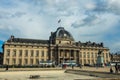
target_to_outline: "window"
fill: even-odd
[[[93,51],[91,54],[92,56],[91,55],[92,59],[94,56]]]
[[[25,64],[29,63],[28,62],[27,58],[26,60],[25,58]]]
[[[90,64],[90,60],[88,60],[88,64]]]
[[[92,60],[92,64],[94,64],[94,60]]]
[[[6,59],[6,64],[9,64],[9,59]]]
[[[6,56],[10,56],[10,49],[7,49],[7,53]]]
[[[90,55],[88,51],[87,56],[89,59],[90,57]]]
[[[96,52],[96,59],[98,55]]]
[[[25,50],[25,57],[29,56],[28,55],[28,50]]]
[[[16,50],[14,48],[13,53],[14,58],[16,55]]]
[[[62,54],[60,50],[60,57],[62,57]]]
[[[50,53],[53,55],[51,56],[55,56],[55,53],[54,52]]]
[[[33,59],[30,59],[30,64],[33,65]]]
[[[22,50],[19,50],[19,56],[22,56]]]
[[[108,63],[108,60],[106,60],[106,63]]]
[[[46,50],[47,56],[49,56],[49,52],[47,51]]]
[[[107,54],[109,53],[106,53],[106,57],[107,59],[109,55]]]
[[[33,49],[32,51],[31,49],[31,57],[33,57],[34,53]]]
[[[22,63],[22,59],[19,59],[19,65],[23,64]]]
[[[65,57],[67,57],[67,52],[65,50]]]
[[[80,60],[81,65],[82,64],[82,60]]]
[[[37,50],[36,53],[36,57],[40,56],[39,55],[39,50]]]
[[[42,55],[40,56],[44,57],[44,51],[42,51]]]
[[[17,60],[13,59],[13,63],[15,66],[16,61]]]
[[[84,58],[84,64],[86,64],[86,60]]]
[[[86,57],[86,53],[84,51],[84,59]]]
[[[76,57],[79,57],[79,51],[76,51]]]
[[[36,64],[39,64],[39,59],[36,59]]]
[[[82,57],[82,54],[80,52],[80,57]]]
[[[71,49],[71,57],[75,56],[73,55],[74,53],[73,49],[72,51]]]

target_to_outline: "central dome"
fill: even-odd
[[[56,32],[56,38],[64,38],[74,40],[71,34],[62,27],[59,27]]]

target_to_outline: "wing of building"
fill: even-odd
[[[101,50],[103,51],[102,55],[104,58],[104,63],[109,63],[110,61],[109,53],[109,49],[103,46],[103,43],[99,43],[91,42],[89,41],[85,43],[80,42],[75,42],[75,41],[72,35],[66,30],[62,27],[59,27],[55,32],[51,32],[51,34],[49,38],[49,40],[42,40],[32,39],[16,38],[13,36],[12,36],[5,42],[3,46],[4,52],[4,57],[3,64],[6,65],[39,65],[39,61],[54,61],[56,65],[62,64],[64,62],[70,61],[74,61],[78,64],[82,64],[82,65],[86,64],[90,64],[91,65],[96,64],[97,59],[98,51]]]

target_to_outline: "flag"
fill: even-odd
[[[61,19],[59,19],[58,22],[59,24],[61,21]]]

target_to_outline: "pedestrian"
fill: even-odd
[[[113,73],[113,70],[111,66],[110,71],[110,73]]]
[[[72,65],[72,69],[74,69],[74,65]]]
[[[120,72],[120,65],[118,65],[118,68]]]
[[[67,67],[66,63],[64,66],[64,69],[68,68]]]
[[[62,64],[62,69],[64,69],[64,64]]]
[[[7,64],[6,66],[6,71],[7,71],[9,67],[8,66]]]
[[[82,67],[81,63],[80,65],[79,65],[81,69]]]
[[[115,69],[115,73],[118,73],[118,66],[116,62]]]

